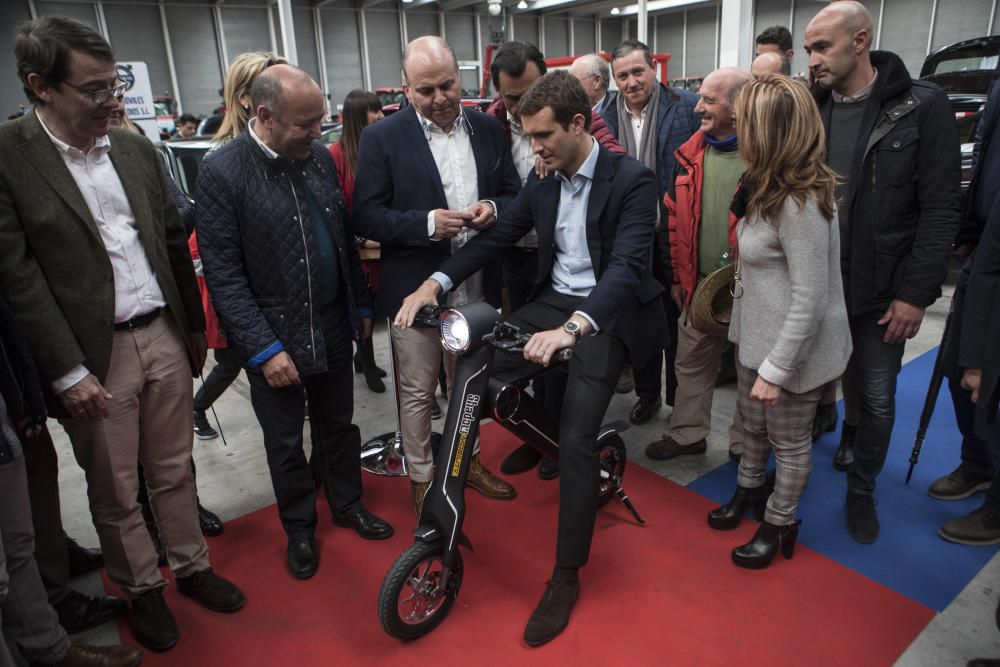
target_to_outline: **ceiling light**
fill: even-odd
[[[528,4],[527,4],[526,0],[520,0],[517,5],[517,8],[523,10],[528,8]]]
[[[618,7],[614,7],[610,10],[610,14],[616,16],[620,14],[620,10]]]

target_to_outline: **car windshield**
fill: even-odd
[[[395,104],[402,104],[405,98],[403,91],[379,91],[377,95],[382,106],[385,106]]]
[[[168,116],[172,115],[171,111],[167,103],[161,102],[154,102],[154,107],[156,115],[161,116]]]
[[[988,50],[977,46],[959,51],[936,63],[932,74],[939,74],[991,70],[995,69],[1000,58],[995,50]]]

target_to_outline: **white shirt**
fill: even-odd
[[[255,116],[248,121],[248,126],[251,136],[257,144],[269,158],[274,159],[279,158],[280,155],[264,143],[257,134],[255,130],[256,118]]]
[[[647,104],[638,115],[634,114],[626,105],[626,109],[633,128],[636,146],[641,142],[643,125],[646,118],[648,107],[648,101]]]
[[[140,240],[135,219],[119,176],[109,156],[110,141],[107,135],[97,138],[93,147],[86,153],[61,141],[50,132],[39,113],[39,122],[57,149],[79,189],[96,224],[108,254],[113,272],[115,291],[115,323],[125,322],[137,316],[147,314],[167,304]],[[52,383],[53,391],[58,394],[85,378],[89,371],[81,365]]]
[[[461,111],[448,133],[424,117],[414,108],[426,138],[440,177],[449,210],[458,211],[467,209],[479,201],[477,167],[471,141],[472,128]],[[453,306],[483,299],[482,272],[477,272],[456,288],[447,298],[447,304]],[[451,246],[453,254],[478,233],[464,226],[457,235],[451,238]],[[434,211],[429,211],[428,216],[428,236],[433,237],[435,232]]]
[[[508,117],[511,134],[511,152],[514,165],[523,186],[534,169],[536,160],[532,150],[530,137],[524,133],[522,127],[508,111]],[[537,248],[537,235],[534,228],[514,245],[524,248]]]

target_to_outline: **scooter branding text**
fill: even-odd
[[[475,407],[480,403],[480,396],[473,394],[467,397],[461,413],[459,425],[459,438],[456,457],[451,472],[451,477],[458,477],[461,464],[463,460],[465,447],[467,439],[474,418],[474,414]]]

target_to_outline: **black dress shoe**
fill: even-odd
[[[385,521],[368,511],[359,503],[356,508],[345,513],[333,512],[332,523],[337,526],[352,528],[364,539],[375,540],[387,539],[393,535],[393,528]]]
[[[127,610],[127,604],[124,600],[111,596],[98,597],[87,595],[71,589],[69,594],[64,599],[53,605],[59,619],[60,625],[70,634],[75,634],[105,624]]]
[[[192,598],[209,610],[222,613],[231,613],[239,610],[245,605],[246,601],[245,597],[236,585],[217,574],[210,567],[185,577],[176,577],[178,591],[182,594]]]
[[[862,544],[869,544],[875,542],[880,532],[880,526],[873,498],[870,494],[847,493],[847,521],[849,533],[854,540]]]
[[[844,423],[842,427],[842,434],[840,443],[834,457],[833,465],[836,470],[843,471],[849,470],[853,463],[854,459],[854,442],[857,426]]]
[[[522,444],[509,455],[505,458],[500,467],[500,472],[506,475],[510,475],[519,474],[530,470],[537,466],[542,458],[542,454],[539,451],[527,444]]]
[[[290,542],[287,551],[287,566],[292,576],[298,579],[307,579],[313,576],[316,572],[318,568],[318,556],[316,552],[314,543],[312,539],[303,538]]]
[[[85,548],[72,539],[66,536],[66,547],[69,560],[70,577],[76,577],[89,572],[97,570],[103,567],[104,563],[102,552],[98,549]]]
[[[538,475],[541,480],[549,480],[556,479],[559,475],[559,466],[558,461],[553,460],[546,457],[541,462],[538,469]]]
[[[134,632],[137,640],[149,649],[160,652],[168,650],[176,644],[179,638],[179,632],[176,622],[163,597],[162,589],[153,589],[132,600],[134,619]]]
[[[539,646],[553,639],[561,633],[568,624],[571,611],[579,596],[580,587],[579,582],[568,583],[550,580],[540,601],[531,616],[524,631],[524,640],[530,646]]]
[[[660,408],[662,401],[661,396],[657,395],[652,397],[646,397],[640,396],[630,412],[629,418],[631,423],[635,425],[641,425],[649,422],[653,416]]]
[[[833,431],[836,429],[838,418],[837,408],[835,403],[823,404],[818,404],[816,413],[814,417],[812,433],[812,441],[815,442],[819,440],[824,433]]]
[[[223,523],[219,516],[203,507],[199,501],[198,508],[198,515],[200,527],[202,534],[207,537],[214,537],[222,534],[224,529]]]

